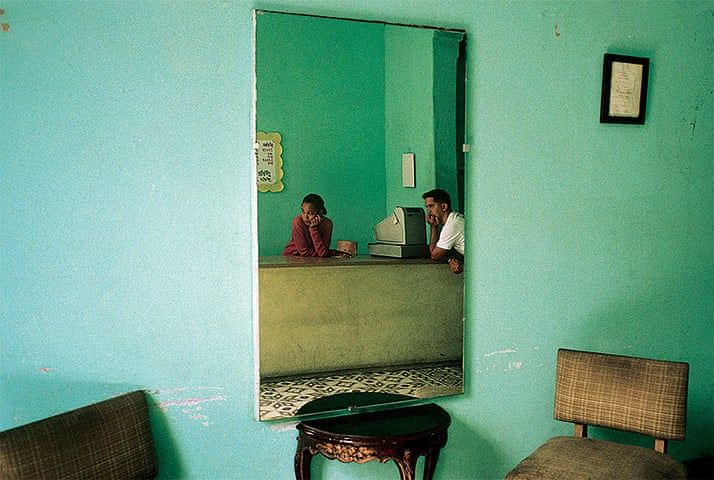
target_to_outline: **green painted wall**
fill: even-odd
[[[258,194],[258,225],[260,255],[280,255],[290,239],[292,218],[299,213],[302,199],[308,192],[322,195],[334,226],[332,248],[336,248],[337,239],[357,240],[361,251],[366,251],[368,241],[373,241],[372,226],[384,217],[384,25],[362,22],[336,22],[331,19],[264,13],[257,17],[257,64],[256,71],[258,100],[257,130],[276,131],[282,135],[285,189],[279,193],[267,192]]]
[[[434,187],[435,179],[434,144],[433,75],[432,67],[433,61],[432,39],[435,32],[430,30],[388,26],[385,32],[385,49],[387,61],[385,63],[385,181],[386,185],[385,212],[392,212],[396,206],[421,206],[425,203],[420,194]],[[404,188],[402,182],[402,153],[413,153],[415,157],[415,188]]]
[[[271,8],[464,28],[468,33],[468,125],[471,150],[466,167],[467,255],[466,292],[466,395],[439,401],[453,416],[449,443],[439,459],[437,479],[498,478],[546,437],[571,430],[552,419],[554,359],[558,346],[689,361],[691,368],[687,441],[674,443],[670,453],[681,460],[711,453],[714,328],[714,217],[713,30],[711,1],[485,1],[448,0],[411,2],[370,0],[349,4],[338,0],[234,2],[101,2],[4,1],[0,35],[0,143],[1,253],[0,428],[7,428],[133,388],[150,388],[163,478],[291,478],[295,430],[255,421],[253,292],[256,278],[252,168],[252,7]],[[598,124],[602,55],[607,52],[643,55],[652,59],[647,121],[642,127]],[[397,472],[393,464],[352,465],[315,460],[315,477],[335,479],[384,478]]]

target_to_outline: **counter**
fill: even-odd
[[[454,275],[447,265],[427,259],[398,259],[365,255],[351,258],[262,257],[259,263],[259,352],[261,377],[266,378],[376,367],[433,363],[461,362],[463,349],[463,275]]]

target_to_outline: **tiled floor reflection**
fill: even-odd
[[[333,394],[353,392],[377,392],[401,394],[422,398],[459,393],[463,390],[463,379],[461,366],[430,365],[426,366],[400,367],[394,370],[362,371],[351,373],[345,373],[261,382],[260,393],[260,419],[268,420],[294,416],[298,409],[311,400]]]

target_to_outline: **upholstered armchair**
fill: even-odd
[[[135,391],[5,431],[0,432],[0,479],[6,480],[69,479],[96,479],[115,480],[155,478],[158,472],[157,460],[152,435],[148,407],[143,391]]]
[[[686,470],[682,464],[666,454],[668,440],[684,440],[685,432],[689,365],[684,363],[560,349],[557,356],[554,417],[558,420],[575,423],[575,436],[560,436],[549,439],[507,474],[506,480],[623,479],[686,479]],[[603,427],[637,433],[653,437],[654,449],[586,437],[588,426]]]

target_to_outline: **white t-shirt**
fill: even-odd
[[[448,217],[440,232],[439,239],[436,246],[444,250],[449,250],[453,249],[462,255],[464,254],[464,229],[465,223],[463,214],[456,212],[450,212]]]

